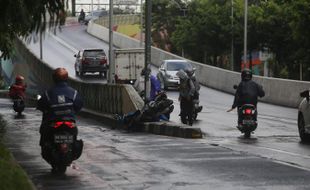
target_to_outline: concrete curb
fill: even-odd
[[[74,53],[77,53],[79,50],[70,45],[63,40],[59,37],[58,36],[53,34],[49,32],[48,33],[49,37],[50,36],[56,41],[60,44],[68,49]]]
[[[160,135],[176,137],[185,138],[193,138],[191,139],[203,138],[203,134],[200,128],[188,126],[183,124],[179,124],[172,122],[144,122],[146,123],[141,123],[138,127],[137,125],[138,131]],[[112,114],[106,114],[98,113],[94,111],[87,109],[83,109],[80,113],[80,115],[89,117],[97,120],[98,121],[108,123],[114,129],[122,129],[127,130],[126,126],[120,124]]]

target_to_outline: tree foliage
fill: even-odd
[[[56,26],[60,23],[61,19],[65,12],[65,0],[1,0],[0,3],[0,50],[3,54],[1,56],[7,58],[12,50],[13,41],[17,35],[18,36],[25,37],[34,31],[39,32],[44,30],[46,26],[52,27]]]
[[[236,70],[240,70],[240,66],[243,49],[244,13],[244,0],[233,0],[234,15],[231,17],[231,0],[191,0],[186,6],[186,16],[181,19],[176,12],[177,7],[172,7],[164,13],[154,12],[155,17],[163,20],[159,23],[158,19],[154,19],[154,28],[169,29],[169,36],[173,45],[177,50],[173,53],[178,53],[184,48],[187,58],[213,65],[221,66],[221,62],[218,58],[226,55],[230,55],[232,38],[234,39],[234,51],[235,59],[234,61]],[[248,23],[247,27],[248,33],[248,39],[247,48],[249,53],[255,50],[267,50],[275,55],[273,62],[273,69],[276,76],[281,76],[281,73],[288,73],[287,77],[294,79],[298,79],[299,75],[299,65],[302,64],[310,68],[310,1],[306,0],[249,0],[248,11]],[[174,22],[168,22],[170,18]],[[310,76],[307,72],[303,74]],[[163,0],[153,0],[156,1],[165,1]],[[173,15],[176,17],[168,18]],[[163,14],[168,16],[164,18]]]

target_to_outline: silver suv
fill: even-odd
[[[172,59],[168,60],[163,60],[163,61],[159,69],[159,73],[157,75],[161,83],[161,88],[163,89],[167,89],[170,87],[178,87],[179,85],[179,77],[176,76],[176,73],[180,70],[192,69],[194,70],[193,66],[188,62],[185,60]]]

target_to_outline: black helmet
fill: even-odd
[[[244,71],[241,72],[241,77],[242,81],[247,81],[252,79],[252,71],[249,69],[246,68],[242,70]]]
[[[64,68],[58,68],[54,70],[53,74],[53,78],[54,82],[58,83],[57,82],[67,81],[68,79],[68,73],[66,69]]]
[[[187,68],[184,70],[189,77],[192,77],[194,73],[194,70],[191,68]]]

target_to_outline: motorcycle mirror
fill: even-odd
[[[238,85],[233,85],[233,88],[236,89],[238,88]]]
[[[74,53],[74,57],[77,57],[76,53],[75,55]]]

